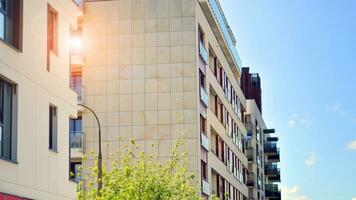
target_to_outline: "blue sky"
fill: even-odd
[[[253,72],[258,72],[262,78],[263,98],[263,114],[266,122],[270,128],[276,128],[280,139],[279,145],[281,149],[281,167],[283,195],[283,200],[351,200],[356,197],[356,144],[350,144],[356,137],[356,0],[271,0],[220,0],[227,18],[238,42],[238,50],[244,66],[249,66]]]

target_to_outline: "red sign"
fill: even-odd
[[[19,197],[12,195],[1,193],[0,194],[0,200],[30,200],[26,198]]]

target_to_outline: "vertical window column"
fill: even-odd
[[[58,116],[57,111],[57,107],[50,105],[49,108],[49,149],[53,151],[57,151],[57,120]]]

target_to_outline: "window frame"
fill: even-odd
[[[49,144],[48,146],[50,151],[57,152],[58,152],[58,109],[55,105],[51,104],[49,106]],[[54,111],[54,113],[51,112]]]
[[[4,110],[3,106],[4,102],[4,97],[3,93],[5,92],[3,88],[4,84],[8,84],[11,93],[9,94],[11,95],[9,101],[9,111],[10,115],[7,120],[9,121],[7,125],[10,132],[8,137],[9,147],[7,155],[4,155],[3,150],[3,144],[1,144],[0,149],[1,147],[0,154],[0,159],[3,160],[15,163],[17,163],[17,84],[12,81],[11,81],[4,77],[0,76],[0,93],[1,91],[0,98],[1,96],[0,105],[1,109],[0,110],[0,115],[4,115]],[[5,117],[1,116],[0,120],[1,126],[0,143],[3,143],[3,138],[5,134],[3,130],[4,128],[4,121]]]
[[[4,5],[4,9],[0,10],[4,17],[4,22],[3,26],[4,30],[4,36],[2,39],[0,36],[0,41],[1,41],[13,49],[19,52],[22,52],[22,46],[23,26],[23,0],[18,0],[12,1],[12,7],[10,8],[14,9],[10,12],[8,10],[7,4],[7,0],[3,0],[3,1],[0,0],[0,3],[5,1]],[[12,31],[11,33],[7,33],[7,21],[9,13],[12,13],[11,22],[12,27]],[[7,37],[11,37],[11,41],[9,38]]]

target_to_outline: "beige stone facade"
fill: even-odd
[[[239,85],[240,70],[232,60],[232,55],[227,52],[226,45],[222,48],[224,42],[222,32],[218,28],[216,19],[211,18],[213,10],[208,1],[184,0],[115,0],[113,1],[87,1],[84,5],[83,36],[84,49],[83,84],[85,88],[84,103],[96,111],[101,121],[103,134],[103,158],[106,163],[113,159],[113,154],[131,139],[135,139],[142,150],[155,153],[163,160],[169,157],[173,145],[180,138],[185,142],[191,171],[195,172],[201,180],[203,195],[206,199],[213,193],[219,193],[221,197],[228,192],[231,199],[246,199],[248,191],[245,181],[245,173],[247,169],[247,160],[242,151],[242,141],[247,132],[239,112],[246,109],[246,103]],[[241,145],[238,148],[237,135],[234,143],[232,136],[228,136],[227,124],[224,120],[220,121],[210,107],[210,87],[218,95],[225,107],[224,111],[234,122]],[[83,115],[84,151],[97,150],[97,126],[92,115],[84,110]],[[230,82],[229,87],[233,88],[238,99],[239,111],[234,110],[232,105],[209,65],[214,66],[214,57],[219,62]],[[214,135],[219,135],[224,144],[220,150],[229,152],[235,157],[228,159],[228,155],[221,159],[210,150],[214,148],[209,134],[214,129]],[[91,160],[83,162],[84,166],[92,164]]]
[[[7,32],[0,42],[0,74],[1,80],[12,86],[12,104],[2,105],[10,109],[10,113],[3,113],[3,118],[12,117],[11,131],[7,132],[6,125],[2,124],[2,135],[11,135],[11,155],[2,149],[0,160],[0,195],[4,193],[26,198],[47,200],[64,199],[75,199],[76,185],[69,180],[68,166],[69,160],[68,122],[70,117],[75,117],[77,112],[76,95],[69,87],[69,52],[70,28],[76,26],[76,18],[79,13],[78,7],[70,0],[53,0],[43,1],[39,0],[21,1],[12,1],[16,6],[21,5],[19,10],[15,9],[6,25]],[[46,64],[48,5],[56,11],[57,15],[56,21],[58,26],[56,32],[57,44],[56,51],[49,52],[50,60],[49,65]],[[54,116],[56,120],[53,130],[56,134],[56,139],[52,140],[50,146],[53,150],[49,149],[49,105],[57,107]],[[3,148],[8,145],[8,141],[3,138],[2,143]],[[8,0],[7,9],[12,8]],[[19,40],[14,43],[16,36]],[[15,17],[20,20],[15,22]],[[20,27],[20,29],[13,28]]]

